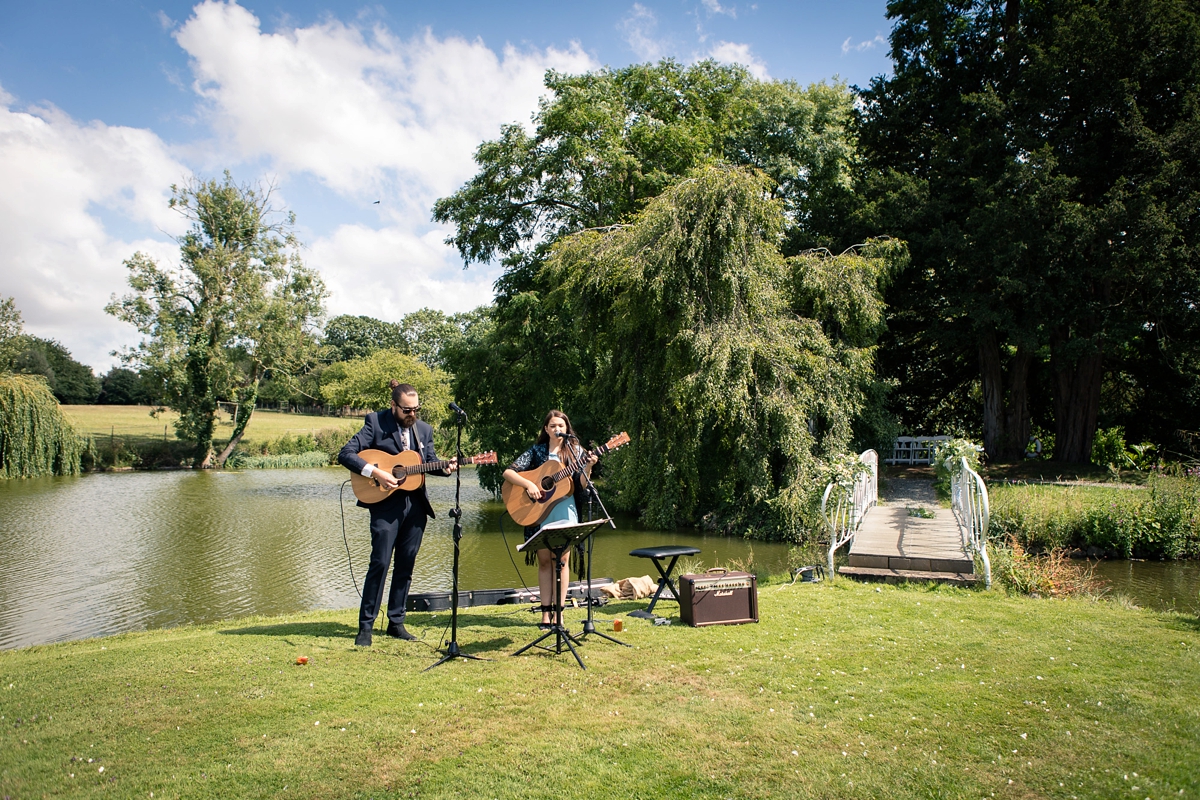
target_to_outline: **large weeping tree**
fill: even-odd
[[[617,505],[641,510],[646,521],[657,526],[704,523],[730,531],[754,531],[761,536],[796,538],[809,521],[823,460],[847,451],[874,378],[872,344],[882,325],[881,285],[904,259],[904,248],[895,242],[876,242],[837,258],[812,252],[787,260],[779,249],[785,229],[784,204],[770,197],[773,182],[764,174],[730,167],[697,169],[653,200],[625,224],[583,231],[558,240],[549,263],[550,281],[559,287],[551,299],[577,327],[576,334],[589,340],[599,368],[590,392],[594,405],[607,409],[609,425],[629,430],[633,444],[612,465]]]
[[[84,444],[62,412],[43,377],[0,373],[0,478],[26,478],[44,475],[71,475],[79,473]]]
[[[608,426],[608,402],[592,404],[586,395],[597,370],[590,336],[578,334],[558,303],[547,300],[556,287],[543,268],[551,246],[559,237],[590,228],[626,222],[691,170],[709,164],[731,164],[759,170],[771,179],[766,194],[777,201],[784,216],[781,246],[788,255],[820,244],[840,251],[845,245],[828,237],[853,195],[851,178],[856,143],[850,129],[854,98],[845,86],[756,80],[742,68],[705,61],[685,66],[669,60],[577,75],[546,73],[546,95],[529,131],[522,123],[503,126],[497,139],[482,143],[475,154],[478,172],[456,192],[434,204],[434,219],[454,226],[450,242],[467,262],[497,262],[503,265],[495,304],[473,319],[445,350],[446,366],[455,376],[456,397],[473,411],[474,431],[485,447],[513,456],[527,444],[547,408],[569,409],[576,427],[599,434]]]
[[[22,320],[12,298],[1,298],[0,303],[0,479],[34,477],[50,474],[77,474],[80,470],[83,442],[63,414],[45,379],[39,376],[11,374],[10,369],[25,340],[22,334]]]
[[[292,230],[294,219],[271,208],[271,191],[235,184],[227,171],[222,180],[193,181],[181,187],[173,186],[170,204],[191,222],[190,230],[180,238],[180,267],[165,268],[141,251],[126,261],[132,293],[112,300],[105,310],[136,327],[146,337],[137,348],[125,354],[125,360],[146,372],[164,387],[167,405],[180,414],[176,427],[180,437],[195,444],[198,467],[222,466],[242,437],[257,403],[259,386],[268,375],[284,379],[295,378],[315,358],[315,331],[323,315],[325,288],[318,276],[301,262]],[[219,455],[213,446],[220,402],[236,404],[232,436]]]

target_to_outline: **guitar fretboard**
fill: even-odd
[[[424,462],[414,466],[397,466],[393,471],[394,476],[399,477],[401,472],[405,475],[410,475],[443,470],[450,466],[451,460],[441,460],[443,461]],[[461,464],[471,464],[475,463],[476,457],[467,457],[462,460]]]
[[[569,475],[573,476],[582,472],[586,463],[586,456],[593,455],[598,457],[606,454],[611,449],[606,445],[601,445],[593,450],[583,451],[581,457],[577,459],[576,464],[566,466],[552,475],[552,480],[556,483]]]

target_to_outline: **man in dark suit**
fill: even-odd
[[[387,636],[405,640],[416,639],[403,625],[415,558],[421,544],[427,519],[435,515],[423,485],[418,491],[398,490],[382,501],[368,506],[360,501],[358,505],[369,508],[372,548],[369,565],[364,581],[356,646],[372,645],[372,629],[380,605],[389,562],[395,559],[388,601],[388,617]],[[340,450],[338,462],[355,472],[374,479],[385,489],[394,488],[398,482],[389,471],[373,467],[357,454],[371,448],[395,455],[404,450],[420,450],[423,462],[437,461],[431,425],[418,419],[419,398],[415,387],[392,380],[392,406],[367,415],[363,428]],[[439,474],[448,475],[458,466],[452,459],[450,467]]]

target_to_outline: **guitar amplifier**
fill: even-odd
[[[757,575],[745,572],[732,572],[717,568],[702,574],[686,574],[679,578],[680,597],[679,602],[681,620],[694,627],[721,624],[738,624],[759,621],[757,598]]]

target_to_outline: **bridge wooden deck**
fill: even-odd
[[[866,513],[854,538],[849,553],[849,566],[840,568],[838,572],[849,576],[893,580],[932,580],[961,583],[975,582],[973,559],[966,550],[961,530],[952,510],[939,507],[936,502],[917,502],[911,497],[914,493],[905,489],[917,489],[916,495],[926,495],[926,487],[897,487],[896,496],[885,504],[873,507]],[[910,509],[923,508],[933,512],[933,519],[910,515]]]

